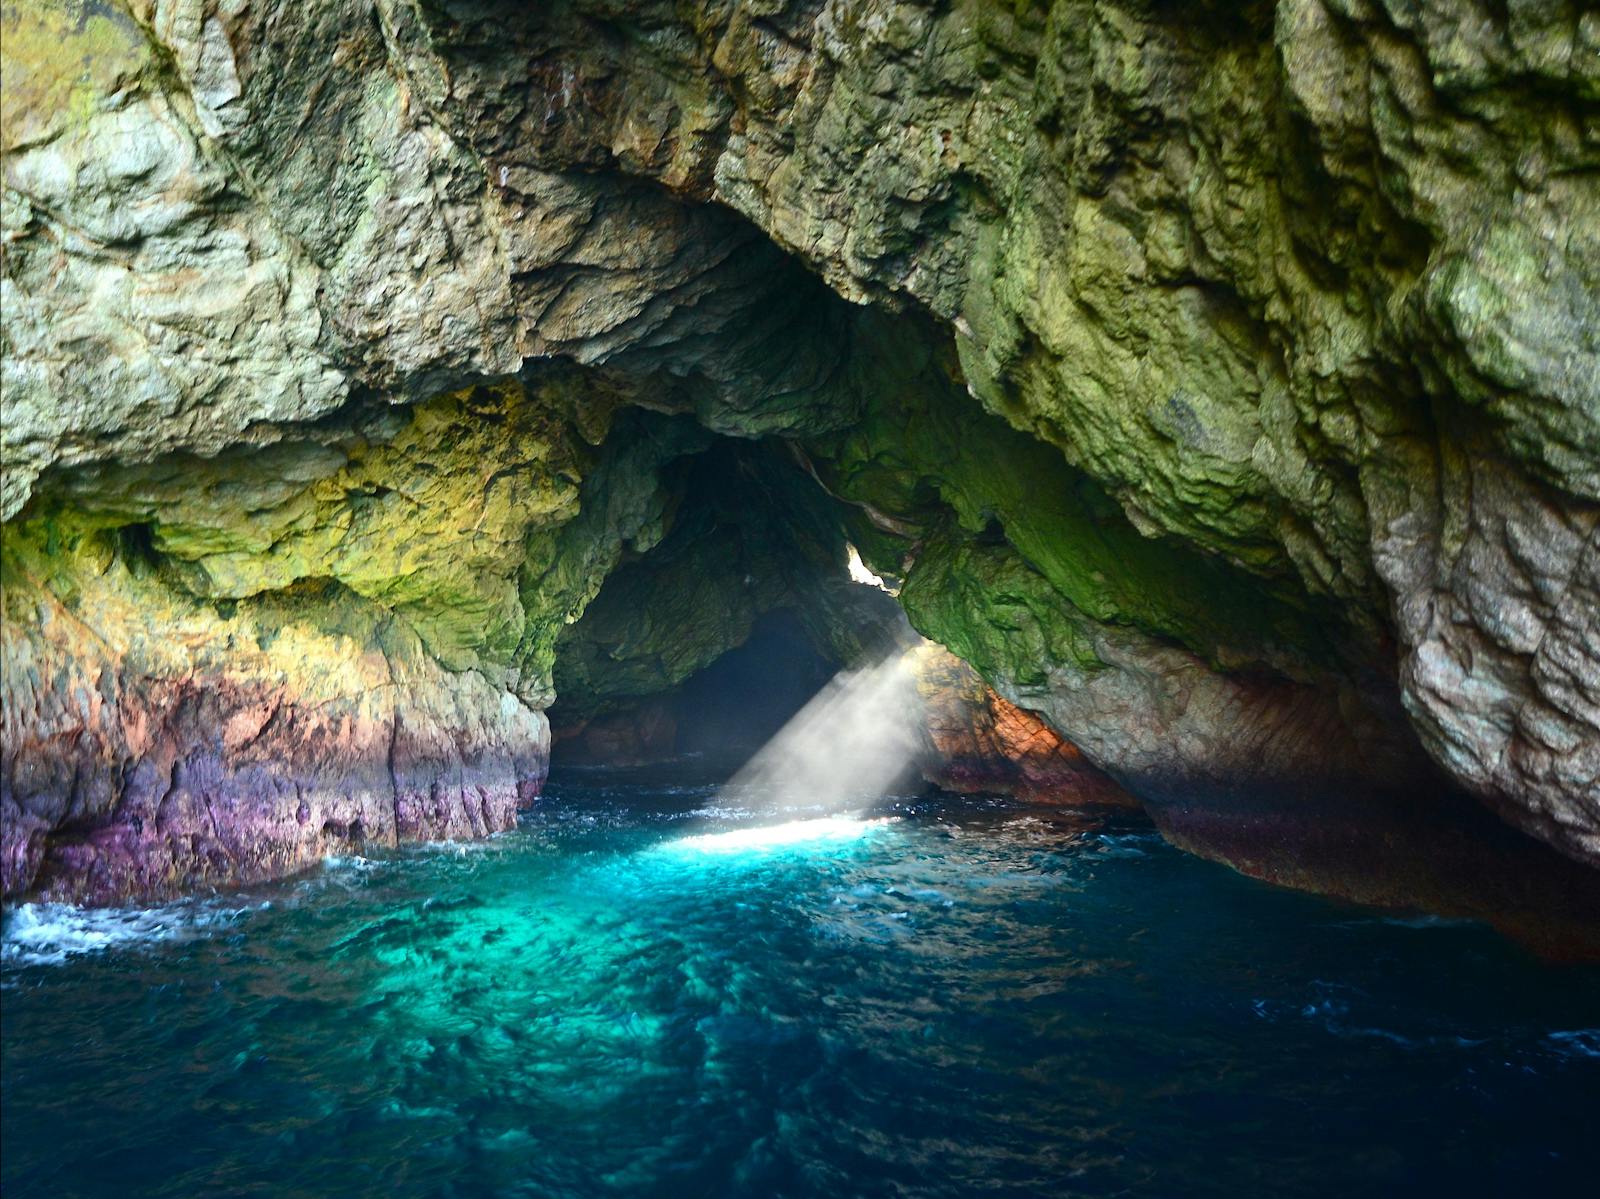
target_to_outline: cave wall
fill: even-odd
[[[721,437],[763,438],[828,500],[802,507],[896,581],[911,619],[1156,809],[1174,835],[1235,861],[1263,845],[1227,841],[1249,817],[1380,824],[1395,795],[1435,795],[1423,829],[1473,801],[1583,862],[1600,856],[1600,18],[1580,5],[1324,0],[1179,5],[1152,0],[680,3],[344,0],[240,6],[201,0],[52,0],[4,4],[3,363],[6,893],[145,893],[292,869],[356,827],[398,837],[502,826],[542,776],[561,643],[610,576],[668,538],[683,507],[682,461]],[[381,749],[408,720],[421,727],[404,787]],[[428,815],[401,818],[400,793],[426,795]],[[346,757],[318,755],[322,725]]]
[[[315,437],[204,458],[184,454],[45,477],[27,511],[6,526],[0,557],[5,596],[3,788],[5,891],[94,900],[183,893],[201,886],[276,877],[367,842],[480,835],[505,829],[539,790],[546,772],[555,642],[623,554],[661,537],[672,488],[657,471],[705,439],[692,423],[646,414],[627,416],[621,445],[589,446],[555,382],[534,397],[519,383],[468,388],[404,410],[386,407],[323,423]]]
[[[1338,608],[1397,679],[1406,714],[1434,760],[1508,819],[1583,859],[1595,856],[1600,772],[1593,626],[1600,490],[1600,190],[1596,186],[1599,17],[1580,6],[1296,0],[1277,4],[860,2],[614,7],[603,2],[554,5],[519,19],[492,2],[439,5],[407,48],[447,67],[436,108],[449,128],[509,172],[529,161],[647,176],[738,209],[848,298],[921,306],[953,330],[965,382],[982,403],[1095,477],[1140,529],[1169,534]]]
[[[1039,714],[1019,707],[996,693],[969,664],[938,644],[929,641],[910,650],[910,660],[927,744],[920,767],[925,780],[953,793],[1007,795],[1038,804],[1139,808],[1140,801],[1091,764],[1077,746],[1061,737]]]

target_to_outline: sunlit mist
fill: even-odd
[[[737,798],[759,795],[762,805],[778,810],[805,807],[836,811],[869,803],[885,795],[912,766],[920,750],[915,682],[905,655],[897,653],[875,666],[839,673],[780,730],[727,784],[723,793]]]

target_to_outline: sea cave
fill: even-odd
[[[8,1196],[1272,1196],[1587,1194],[1600,1167],[1600,12],[1570,0],[2,0],[0,479],[0,1183]]]

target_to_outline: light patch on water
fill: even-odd
[[[6,915],[0,941],[0,959],[8,966],[55,965],[81,955],[119,947],[179,940],[203,934],[214,927],[233,923],[253,909],[248,907],[182,904],[150,908],[84,908],[66,904],[41,902],[20,904]]]
[[[721,833],[690,836],[668,843],[665,848],[706,853],[758,852],[812,843],[850,841],[858,839],[874,828],[890,823],[887,818],[866,820],[854,817],[835,816],[739,829]]]

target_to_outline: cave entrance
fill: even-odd
[[[559,699],[549,712],[552,723],[552,758],[555,765],[645,764],[680,757],[694,757],[725,773],[737,768],[785,725],[832,677],[841,665],[819,650],[796,612],[786,609],[761,615],[743,644],[729,650],[674,689],[587,717],[572,717]]]
[[[678,461],[665,478],[672,497],[667,527],[659,538],[631,551],[557,643],[554,673],[556,701],[550,708],[553,765],[641,765],[694,755],[709,769],[732,771],[754,754],[842,670],[875,664],[917,640],[897,602],[865,568],[842,530],[832,501],[782,443],[722,439]]]

